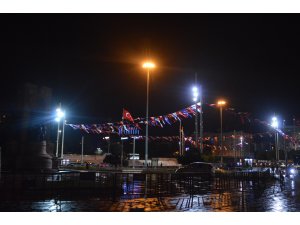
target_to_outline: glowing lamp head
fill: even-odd
[[[57,113],[57,116],[61,118],[63,118],[65,115],[65,113],[61,111]]]
[[[193,101],[196,102],[197,102],[199,94],[198,89],[197,87],[193,87],[192,89],[193,95]]]
[[[59,108],[57,108],[56,111],[56,116],[55,121],[59,122],[61,119],[62,118],[66,117],[65,116],[65,112],[64,112]]]
[[[223,100],[219,100],[217,103],[218,106],[224,106],[226,103],[227,102]]]
[[[155,68],[155,64],[151,62],[146,62],[141,66],[146,69],[151,69]]]
[[[272,120],[272,124],[270,125],[274,128],[278,128],[278,122],[277,117],[273,117]]]

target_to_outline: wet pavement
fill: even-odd
[[[186,193],[184,192],[173,195],[160,197],[147,196],[142,192],[144,183],[140,181],[136,181],[133,183],[124,183],[123,188],[124,192],[118,199],[114,201],[104,198],[90,196],[85,198],[77,196],[72,199],[64,199],[57,196],[52,199],[36,200],[32,201],[26,200],[1,201],[0,206],[0,211],[25,212],[108,212],[127,212],[131,211],[135,212],[160,211],[210,212],[295,212],[300,211],[300,177],[292,179],[287,179],[283,182],[276,180],[257,183],[252,181],[235,181],[231,180],[221,184],[216,180],[206,184],[199,191]],[[175,183],[173,188],[177,188]],[[152,193],[149,189],[147,193]]]

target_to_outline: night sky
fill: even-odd
[[[1,29],[0,40],[1,65],[0,70],[1,75],[0,92],[2,110],[11,110],[18,87],[26,81],[49,87],[53,89],[53,104],[60,102],[67,111],[70,122],[102,122],[120,121],[122,114],[122,107],[127,108],[134,117],[144,117],[146,98],[146,73],[141,67],[143,60],[150,56],[158,67],[151,73],[150,94],[150,115],[156,116],[174,112],[193,104],[191,90],[197,72],[199,82],[203,88],[203,97],[205,102],[214,104],[220,96],[228,101],[228,106],[244,112],[251,112],[254,117],[267,121],[275,112],[291,124],[293,116],[300,117],[300,110],[298,106],[299,88],[300,33],[299,28],[300,16],[296,14],[0,14]],[[206,131],[213,130],[218,118],[216,113],[210,123],[206,122]],[[206,118],[209,119],[211,113],[208,108]]]

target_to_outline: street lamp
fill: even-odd
[[[271,125],[275,130],[276,131],[275,134],[275,151],[276,161],[280,160],[279,159],[278,143],[278,133],[277,128],[278,130],[279,124],[277,119],[278,118],[274,116],[273,118],[272,116],[272,121]]]
[[[56,116],[55,120],[58,124],[57,135],[56,152],[56,157],[58,157],[59,140],[60,132],[60,123],[61,119],[65,117],[65,113],[62,111],[60,107],[56,109]],[[64,132],[64,127],[63,128],[63,134]],[[64,124],[62,125],[64,126]]]
[[[198,101],[199,91],[198,93],[198,88],[197,87],[193,87],[192,89],[193,95],[193,101],[196,102]]]
[[[198,123],[198,110],[197,112],[198,105],[197,105],[199,93],[198,89],[195,85],[192,89],[193,97],[193,102],[195,102],[195,106],[196,108],[195,113],[196,111],[195,120],[195,137],[196,149],[198,149],[198,125],[197,127]]]
[[[147,70],[147,94],[146,111],[146,131],[145,148],[145,162],[144,166],[146,167],[147,166],[148,158],[148,129],[149,107],[149,88],[150,70],[154,68],[155,68],[155,64],[151,62],[145,62],[142,66],[143,68]]]
[[[223,100],[219,100],[217,103],[217,104],[220,108],[220,135],[221,151],[221,164],[223,164],[223,134],[222,127],[222,123],[223,117],[222,119],[222,114],[223,106],[227,103]]]
[[[287,163],[288,165],[287,161],[288,161],[287,155],[286,140],[286,136],[284,133],[283,138],[283,148],[285,156],[285,161],[286,171],[286,175],[287,173]],[[285,120],[283,120],[282,128],[285,133]]]
[[[62,137],[62,142],[61,153],[61,157],[63,160],[64,152],[64,138],[65,134],[64,136],[65,132],[65,127],[66,121],[64,116],[63,122]]]
[[[108,142],[108,148],[107,153],[110,153],[110,136],[107,136],[103,138]]]
[[[244,139],[242,135],[240,138],[241,154],[241,157],[243,157],[243,141]]]

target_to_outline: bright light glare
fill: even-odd
[[[198,92],[198,88],[197,87],[193,87],[192,90],[194,92]]]
[[[66,117],[65,116],[65,112],[64,112],[59,108],[57,108],[56,111],[56,116],[55,121],[59,122],[61,119],[62,118]]]
[[[148,69],[155,68],[155,64],[151,62],[145,62],[142,67]]]
[[[105,137],[103,138],[107,140],[111,138],[109,136],[105,136],[107,137]]]
[[[58,116],[62,118],[63,116],[64,118],[65,114],[64,112],[60,112],[59,111]]]
[[[271,126],[274,128],[278,128],[278,121],[276,117],[274,117],[272,118],[272,122]]]
[[[220,106],[222,106],[226,104],[227,103],[223,100],[220,100],[216,103]]]
[[[293,174],[295,174],[295,169],[290,169],[290,173]]]
[[[198,96],[199,96],[198,89],[197,87],[193,87],[192,89],[193,93],[193,101],[196,102],[197,102]]]

